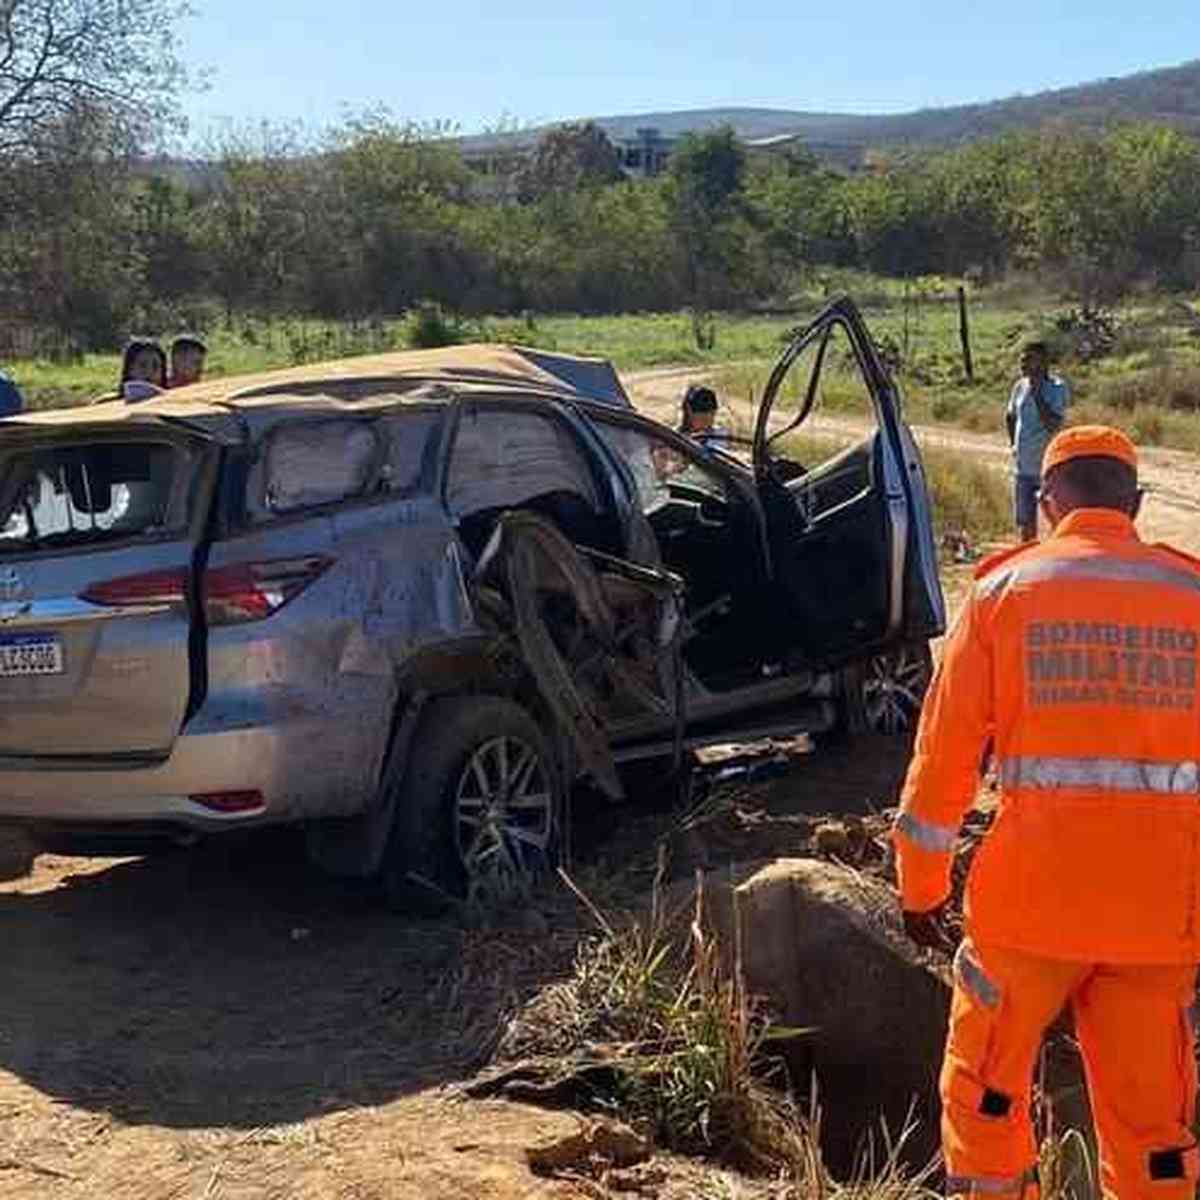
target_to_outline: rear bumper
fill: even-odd
[[[0,758],[0,821],[92,830],[120,826],[151,826],[186,832],[205,833],[320,816],[347,815],[362,807],[367,793],[364,764],[347,764],[328,719],[300,718],[281,725],[193,729],[178,738],[168,759],[147,766],[74,765],[69,763]],[[192,797],[230,792],[260,792],[262,805],[237,812],[215,811]]]

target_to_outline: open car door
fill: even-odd
[[[775,589],[792,645],[814,664],[834,664],[861,657],[877,648],[936,636],[944,629],[945,611],[938,575],[930,507],[921,460],[910,431],[903,423],[899,395],[853,302],[844,298],[834,301],[793,338],[769,378],[756,419],[753,452],[755,475],[767,526]],[[831,421],[811,421],[818,412]]]

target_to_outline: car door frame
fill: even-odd
[[[906,640],[936,636],[945,628],[945,608],[938,575],[930,509],[919,452],[912,434],[903,420],[901,395],[880,357],[861,313],[849,297],[843,296],[832,301],[794,335],[770,374],[756,417],[752,452],[754,473],[761,489],[765,478],[774,476],[769,444],[779,433],[768,435],[770,415],[785,379],[802,355],[817,339],[824,339],[811,372],[804,404],[786,432],[799,431],[811,414],[828,339],[839,324],[845,332],[875,414],[880,463],[880,504],[887,518],[889,575],[886,624],[879,637],[861,647],[863,658],[873,649]],[[769,546],[778,574],[778,560],[785,547]]]
[[[765,578],[770,578],[771,558],[766,526],[759,495],[745,466],[720,452],[700,446],[691,438],[650,417],[635,411],[596,404],[579,404],[580,410],[589,422],[607,423],[635,430],[662,440],[683,457],[689,459],[702,469],[712,471],[733,489],[753,514],[757,538],[756,550]],[[605,454],[618,462],[620,473],[632,507],[640,514],[640,497],[630,466],[603,440],[603,435],[596,430],[592,435],[601,441]]]

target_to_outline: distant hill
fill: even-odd
[[[655,128],[666,138],[729,124],[741,138],[748,141],[788,134],[800,137],[818,152],[837,159],[855,158],[870,147],[946,145],[1060,120],[1095,128],[1115,120],[1150,120],[1168,123],[1200,136],[1200,62],[1199,58],[1179,66],[1141,72],[1127,76],[986,102],[886,115],[862,115],[735,107],[648,113],[592,118],[615,140],[633,139],[640,128]],[[464,152],[512,149],[534,142],[546,126],[514,133],[460,138]]]

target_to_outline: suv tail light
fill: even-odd
[[[272,615],[318,578],[333,562],[333,558],[314,556],[308,557],[233,564],[206,572],[204,583],[204,600],[208,623],[212,625],[226,625],[263,619]]]
[[[305,557],[232,564],[204,572],[203,595],[208,625],[225,625],[260,620],[272,615],[319,577],[335,561],[328,556]],[[85,601],[107,607],[185,605],[189,572],[186,567],[120,577],[91,584],[80,595]]]
[[[174,568],[120,577],[91,584],[80,594],[80,598],[94,604],[108,607],[172,605],[181,606],[185,603],[188,572],[186,568]]]

